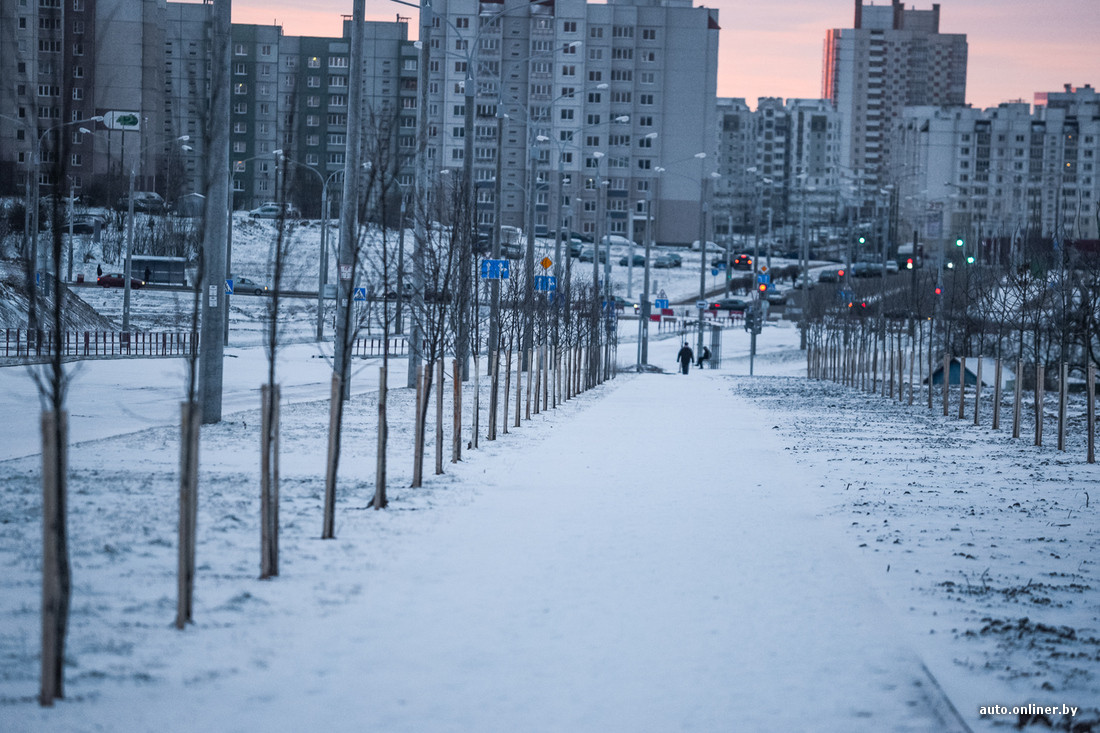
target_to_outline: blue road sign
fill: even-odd
[[[654,304],[655,308],[661,309],[665,309],[669,308],[669,303],[668,299],[656,299]]]
[[[758,273],[756,278],[757,284],[770,284],[771,282],[770,273]]]
[[[538,292],[551,292],[556,290],[556,277],[552,276],[534,276],[534,289]]]
[[[354,290],[353,300],[357,302],[364,302],[367,300],[365,287],[355,287]]]
[[[481,279],[509,279],[509,260],[505,259],[483,259],[481,265]]]
[[[711,271],[712,276],[717,276],[719,272],[719,268],[712,268]]]
[[[234,282],[231,278],[225,280],[225,294],[234,294]]]

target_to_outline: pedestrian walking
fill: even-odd
[[[689,369],[694,358],[694,354],[686,341],[676,357],[680,364],[682,374],[688,374]]]
[[[151,270],[149,266],[146,266],[144,273],[144,280],[147,284],[151,279]]]
[[[101,277],[103,272],[101,264],[97,264],[97,269],[96,271],[97,277]]]

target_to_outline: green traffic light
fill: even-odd
[[[954,244],[958,247],[963,247],[965,244],[964,240],[961,238],[957,238]]]
[[[859,244],[865,244],[866,240],[866,238],[862,236],[861,235],[858,239]]]
[[[972,264],[976,261],[975,260],[974,256],[968,256],[967,258],[967,262],[968,264]]]

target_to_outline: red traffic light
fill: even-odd
[[[936,295],[941,295],[942,291],[940,287],[936,287],[934,292],[935,292]]]
[[[846,272],[842,269],[839,269],[837,274],[838,274],[839,277],[843,277],[845,273]]]
[[[766,291],[768,287],[766,283],[760,283],[758,286],[758,290],[761,292],[766,292]]]

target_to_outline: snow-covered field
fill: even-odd
[[[224,422],[203,428],[195,624],[181,633],[170,626],[174,617],[177,431],[171,423],[182,379],[165,360],[144,373],[116,369],[127,362],[86,363],[74,383],[70,492],[74,596],[64,700],[46,711],[37,707],[39,497],[35,455],[0,461],[0,721],[15,731],[361,731],[666,731],[670,730],[927,731],[1010,729],[1016,715],[980,715],[981,706],[1072,705],[1077,725],[1100,720],[1100,611],[1096,474],[1076,444],[1066,453],[828,383],[806,381],[794,328],[767,327],[753,377],[747,377],[747,335],[725,331],[725,368],[678,374],[625,374],[486,443],[455,463],[440,476],[432,476],[430,439],[425,488],[411,490],[411,398],[398,361],[391,385],[390,509],[366,509],[373,490],[376,362],[362,361],[348,415],[335,541],[320,541],[327,406],[324,362],[305,345],[288,350],[281,371],[298,399],[283,410],[281,577],[266,582],[258,576],[258,387],[263,359],[257,348],[234,349]],[[36,404],[22,369],[0,369],[10,420],[3,430],[5,448],[32,429]],[[150,422],[107,408],[127,394],[143,395]],[[672,371],[676,340],[657,340],[650,360]],[[622,345],[621,362],[631,362],[632,345]]]
[[[723,368],[674,374],[675,337],[651,339],[650,359],[667,373],[624,374],[487,442],[488,379],[481,378],[481,444],[450,463],[450,384],[446,395],[445,473],[433,476],[434,426],[429,425],[424,488],[411,490],[413,397],[405,385],[405,361],[395,360],[390,377],[389,509],[367,509],[374,483],[378,360],[356,360],[342,455],[335,541],[320,538],[330,367],[324,347],[312,344],[313,301],[291,302],[284,316],[292,344],[281,352],[282,413],[280,577],[259,581],[259,389],[267,362],[259,342],[266,300],[234,297],[221,424],[203,427],[195,623],[182,633],[174,629],[179,405],[185,377],[181,360],[111,360],[72,365],[69,491],[73,595],[63,702],[38,708],[40,503],[36,392],[24,367],[0,368],[0,517],[0,731],[823,731],[828,732],[1009,730],[1017,724],[1016,706],[1077,707],[1074,716],[1049,716],[1059,729],[1100,730],[1100,588],[1097,466],[1084,463],[1083,404],[1074,402],[1068,451],[1036,446],[998,431],[914,407],[826,382],[808,381],[795,328],[771,323],[760,337],[753,377],[748,376],[748,335],[739,329],[723,332]],[[238,222],[233,238],[237,273],[263,280],[272,230],[269,222]],[[132,316],[138,327],[171,328],[186,308],[169,294],[135,291]],[[300,227],[292,269],[304,289],[316,281],[317,225]],[[671,298],[691,299],[698,288],[698,257],[685,254],[684,270],[660,274]],[[122,291],[87,288],[80,296],[116,318]],[[633,364],[637,323],[621,320],[619,362]],[[464,386],[465,446],[472,421],[472,383]],[[626,269],[614,265],[623,293]]]

